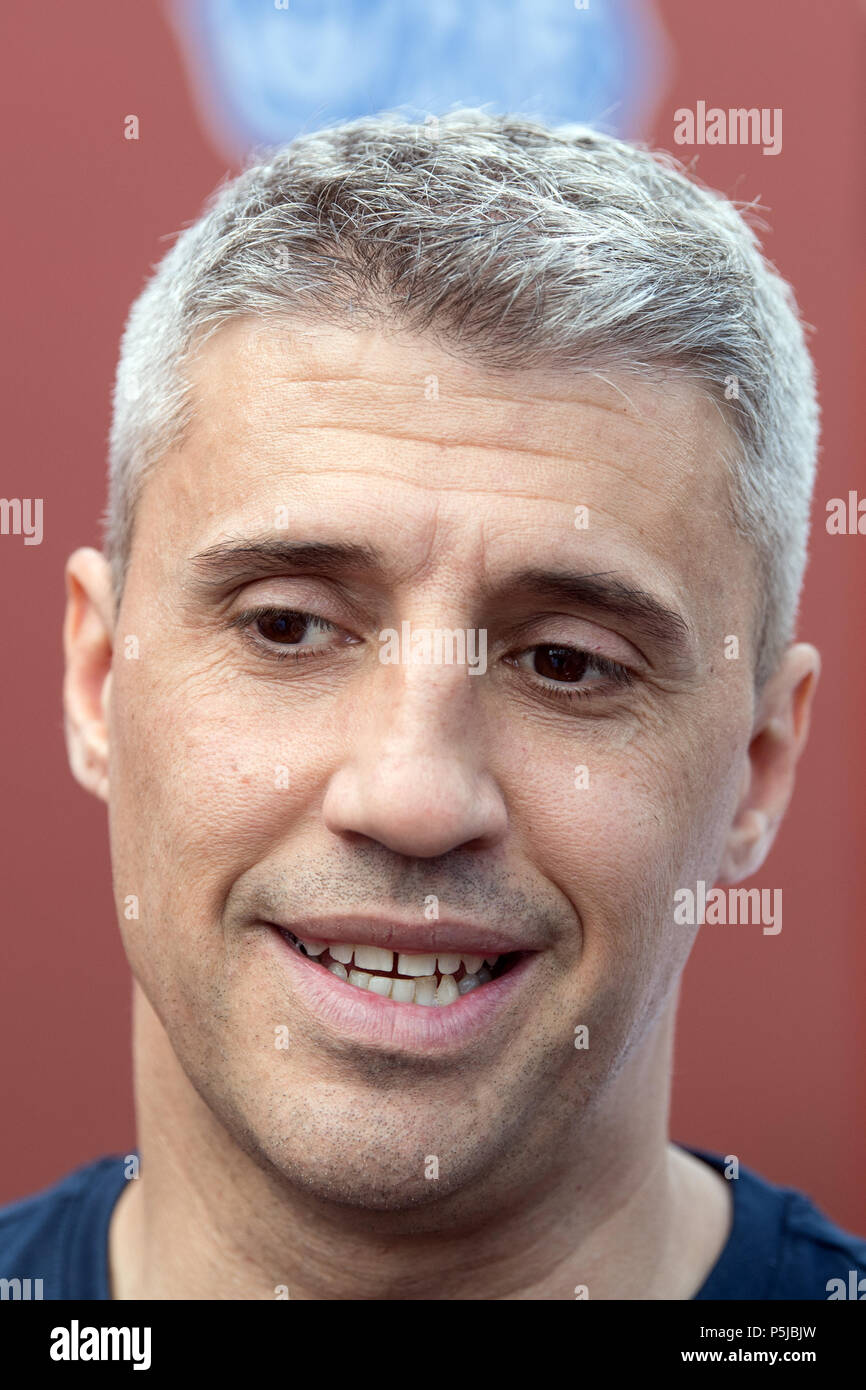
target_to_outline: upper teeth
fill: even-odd
[[[397,958],[397,974],[408,977],[419,977],[428,976],[438,971],[442,974],[455,974],[462,964],[467,974],[475,974],[485,962],[492,966],[499,957],[492,954],[486,958],[480,955],[462,955],[454,953],[428,954],[400,952]],[[390,973],[394,967],[394,952],[388,949],[367,945],[352,945],[345,943],[331,943],[295,938],[308,956],[318,957],[328,950],[333,960],[348,966],[354,961],[356,969]]]
[[[317,957],[329,952],[328,970],[357,987],[403,1002],[443,1005],[454,1002],[459,996],[490,980],[492,967],[500,957],[496,955],[484,956],[476,954],[399,952],[394,974],[394,952],[388,949],[364,944],[330,943],[293,937],[299,948],[308,956]],[[454,978],[462,966],[464,972],[459,981]]]

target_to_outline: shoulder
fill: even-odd
[[[722,1254],[697,1297],[790,1300],[866,1299],[866,1239],[837,1225],[803,1192],[773,1183],[750,1169],[740,1167],[736,1179],[730,1172],[725,1158],[693,1148],[692,1153],[731,1179],[734,1202],[732,1230]]]
[[[781,1256],[777,1282],[781,1291],[772,1296],[787,1298],[866,1299],[866,1239],[839,1227],[805,1195],[786,1188],[785,1241]]]
[[[107,1230],[111,1212],[125,1182],[123,1157],[106,1156],[82,1166],[48,1187],[0,1208],[0,1299],[55,1298],[98,1295],[74,1294],[69,1287],[81,1255],[89,1247],[97,1252]],[[83,1261],[96,1269],[96,1261]]]

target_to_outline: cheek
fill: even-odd
[[[216,870],[223,857],[237,864],[264,838],[297,798],[297,750],[288,737],[256,720],[221,708],[223,701],[186,707],[174,700],[159,708],[155,702],[144,714],[132,713],[117,741],[118,782],[130,821],[171,861],[201,855],[200,871]]]
[[[569,753],[548,748],[523,764],[545,770],[529,786],[524,775],[515,823],[527,858],[571,903],[575,916],[575,952],[579,951],[584,983],[660,974],[666,978],[686,960],[694,935],[674,921],[674,892],[701,877],[713,880],[736,802],[743,740],[735,726],[700,722],[694,727],[684,724],[666,736],[663,729],[636,729],[630,737],[580,739]],[[700,735],[699,728],[714,727],[713,740]]]
[[[187,941],[203,948],[214,943],[213,923],[219,920],[227,895],[239,877],[291,831],[320,773],[309,727],[293,735],[291,718],[284,711],[252,712],[227,677],[224,682],[148,680],[141,674],[117,682],[112,712],[110,814],[112,850],[117,896],[138,893],[160,936],[167,940],[170,924],[182,928]]]
[[[111,736],[111,839],[118,902],[128,893],[147,893],[157,941],[176,954],[185,948],[179,936],[203,953],[212,953],[228,895],[244,874],[270,857],[277,864],[283,848],[301,834],[315,837],[319,829],[319,810],[329,777],[345,753],[350,717],[335,718],[332,700],[312,698],[302,701],[275,682],[255,683],[222,662],[188,671],[166,659],[135,670],[121,669],[115,684]]]

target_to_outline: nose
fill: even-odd
[[[322,812],[329,831],[340,836],[362,835],[405,857],[433,858],[460,847],[489,848],[501,840],[508,822],[503,794],[486,763],[487,742],[480,692],[464,668],[406,666],[382,670],[353,728],[353,744],[329,780]]]

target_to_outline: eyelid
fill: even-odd
[[[359,627],[368,627],[374,624],[371,616],[343,584],[333,578],[304,572],[300,574],[287,573],[279,575],[259,576],[237,587],[229,597],[230,604],[243,604],[245,612],[251,609],[268,609],[301,614],[312,617],[319,617],[323,609],[337,615],[326,619],[335,625],[354,624]],[[280,593],[282,587],[286,592]]]
[[[346,631],[340,623],[319,613],[306,608],[284,603],[262,602],[244,608],[227,619],[227,626],[241,628],[248,627],[257,620],[268,617],[295,617],[304,619],[310,625],[330,628],[336,631]]]
[[[525,647],[567,647],[588,655],[645,671],[648,667],[647,659],[631,640],[619,633],[581,615],[553,610],[533,615],[512,631],[511,644],[512,648],[519,642],[525,643]],[[544,629],[556,628],[554,636],[547,635]],[[575,633],[575,625],[581,630]]]
[[[518,658],[537,651],[567,651],[586,658],[589,666],[602,674],[618,675],[622,673],[621,678],[634,679],[631,670],[623,663],[600,652],[594,652],[570,642],[535,642],[518,650],[515,654]],[[546,679],[538,673],[535,673],[542,680]],[[568,681],[557,683],[567,685]]]
[[[306,619],[309,623],[316,622],[332,626],[336,626],[332,621],[312,612],[289,605],[262,603],[244,609],[228,619],[228,625],[232,627],[244,627],[255,621],[264,617],[297,617]]]

